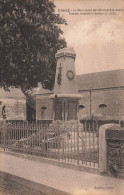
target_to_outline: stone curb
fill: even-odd
[[[50,164],[61,167],[66,168],[73,169],[78,171],[82,171],[94,174],[96,174],[100,175],[99,169],[95,167],[86,166],[82,165],[73,164],[68,162],[62,162],[55,160],[45,158],[41,157],[34,156],[25,154],[16,153],[8,151],[0,151],[0,153],[4,153],[5,154],[14,156],[23,158],[34,161],[45,163]]]

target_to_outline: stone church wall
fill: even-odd
[[[124,89],[109,89],[105,90],[93,90],[90,92],[80,92],[80,93],[83,97],[80,101],[79,105],[83,105],[84,107],[85,108],[80,108],[79,111],[80,119],[84,119],[86,117],[88,118],[90,115],[97,119],[102,120],[124,120]]]

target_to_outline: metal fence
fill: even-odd
[[[24,123],[20,122],[16,123],[7,123],[5,120],[0,126],[0,145],[1,149],[8,150],[15,152],[33,155],[36,155],[42,157],[54,159],[59,161],[63,161],[72,163],[81,164],[89,166],[98,167],[98,126],[96,121],[85,121],[81,124],[77,122],[71,123],[64,123],[58,122],[50,124],[34,123]]]

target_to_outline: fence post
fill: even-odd
[[[57,146],[58,144],[57,148],[58,146],[58,162],[60,160],[59,157],[59,146],[60,142],[59,144],[60,139],[59,141],[60,131],[59,122],[58,120],[58,124],[57,128],[58,126],[57,132],[58,136],[57,134],[58,138],[58,141]]]
[[[106,130],[116,130],[120,129],[120,125],[119,124],[109,123],[107,124],[101,125],[99,129],[99,171],[102,173],[106,173],[107,171],[107,145],[106,134]]]
[[[4,150],[5,152],[5,146],[6,142],[5,137],[6,139],[6,115],[3,115],[3,140]]]
[[[78,120],[77,123],[77,165],[79,165],[79,129]]]

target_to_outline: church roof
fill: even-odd
[[[86,74],[78,75],[77,76],[78,88],[79,92],[81,90],[100,89],[106,88],[119,87],[124,87],[124,69],[118,69],[120,70],[115,70],[100,72]]]
[[[102,89],[116,87],[124,87],[124,69],[118,69],[120,70],[115,70],[99,72],[85,74],[77,75],[78,91],[85,90]],[[40,94],[51,94],[54,92],[47,89],[43,89],[42,86],[41,86],[40,90],[36,93],[37,95]]]
[[[7,98],[14,98],[12,99],[19,98],[17,99],[21,98],[25,98],[26,100],[26,97],[20,88],[15,88],[9,87],[9,90],[5,90],[2,88],[0,88],[0,98],[4,99]]]

